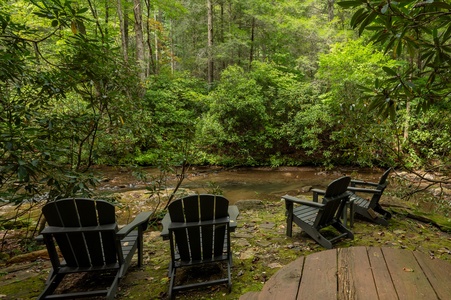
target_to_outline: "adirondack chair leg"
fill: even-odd
[[[383,207],[379,205],[375,207],[374,210],[375,211],[380,214],[384,217],[384,219],[388,220],[391,219],[392,215],[391,213],[386,210],[382,208]]]
[[[346,233],[346,236],[351,239],[354,239],[354,235],[352,231],[351,231],[341,223],[339,222],[337,222],[331,225],[338,230],[338,231],[342,233]]]
[[[232,291],[232,287],[231,272],[232,260],[232,256],[230,256],[230,257],[227,268],[228,276],[228,292],[230,293]]]
[[[378,216],[376,213],[376,211],[370,208],[366,209],[367,208],[362,208],[357,206],[356,209],[356,213],[361,216],[369,220],[370,221],[380,225],[387,226],[389,224],[387,220]]]
[[[285,201],[286,205],[287,224],[286,229],[286,234],[288,237],[292,237],[292,232],[293,214],[293,203],[289,201]]]
[[[43,299],[45,299],[46,296],[51,295],[52,295],[65,276],[65,274],[57,274],[52,276],[47,279],[46,286],[43,292],[39,295],[38,300]],[[53,270],[52,268],[51,274],[54,274]]]
[[[303,225],[305,226],[300,226],[302,229],[304,231],[317,242],[321,245],[327,249],[332,249],[333,245],[332,242],[331,242],[318,231],[312,227]]]
[[[141,267],[143,263],[143,231],[140,225],[138,228],[138,238],[137,243],[138,261],[138,267]]]
[[[168,296],[170,300],[175,299],[175,295],[173,290],[174,286],[175,278],[176,274],[176,270],[175,268],[170,271],[170,282]]]
[[[113,282],[108,290],[108,292],[106,296],[106,299],[113,300],[116,294],[119,282],[119,272],[118,275],[117,273]]]
[[[331,249],[333,248],[333,244],[321,234],[320,235],[319,231],[317,236],[312,236],[318,243],[327,249]]]

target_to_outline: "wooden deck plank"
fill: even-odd
[[[451,273],[451,264],[448,263],[444,264],[442,260],[436,259],[431,259],[428,255],[415,251],[414,254],[424,273],[427,277],[429,281],[434,289],[439,299],[447,300],[451,298],[451,285],[450,280],[442,280],[445,278],[449,278]]]
[[[427,278],[423,272],[415,257],[411,251],[388,248],[382,248],[382,252],[383,254],[394,285],[398,296],[400,300],[404,299],[409,300],[414,299],[418,300],[422,299],[429,300],[438,299],[434,291]]]
[[[378,295],[374,281],[371,266],[369,261],[366,247],[354,247],[352,248],[344,248],[338,250],[338,269],[337,273],[338,279],[338,299],[363,299],[367,300],[378,299]]]
[[[299,289],[297,299],[302,300],[308,299],[315,300],[313,299],[324,300],[337,300],[337,277],[336,273],[337,263],[337,249],[332,249],[308,255],[305,259],[303,272]]]
[[[379,300],[390,300],[397,299],[397,294],[394,286],[383,255],[381,248],[369,247],[367,250],[369,259],[371,266],[374,280],[378,294]]]
[[[282,268],[265,284],[261,292],[244,294],[240,300],[251,299],[255,300],[280,299],[303,299],[313,300],[344,299],[348,300],[357,299],[404,300],[439,299],[446,300],[451,299],[451,286],[450,282],[451,264],[439,259],[430,259],[427,254],[400,249],[371,247],[352,247],[348,248],[327,250],[302,257]]]
[[[258,299],[296,299],[297,291],[298,291],[301,278],[303,270],[304,261],[305,257],[301,257],[281,269],[272,276],[265,284],[258,297]],[[279,284],[283,281],[283,285]]]

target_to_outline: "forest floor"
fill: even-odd
[[[285,236],[286,222],[284,203],[280,201],[253,201],[239,201],[240,214],[236,231],[232,233],[233,266],[232,271],[232,292],[228,293],[225,285],[219,285],[196,290],[185,291],[177,294],[178,299],[237,299],[248,291],[260,291],[264,283],[283,266],[299,257],[325,250],[295,226],[293,237]],[[419,251],[427,254],[433,259],[443,259],[451,262],[451,235],[440,229],[421,214],[416,211],[414,203],[402,201],[387,192],[383,202],[393,214],[388,227],[372,224],[362,220],[356,220],[352,229],[355,235],[354,240],[343,240],[337,243],[335,247],[370,246],[401,248]],[[39,246],[24,254],[20,254],[14,246],[21,245],[20,236],[24,233],[19,230],[9,230],[0,267],[0,299],[35,299],[43,289],[50,269],[50,263],[43,247]],[[161,225],[155,222],[144,234],[144,265],[140,268],[134,263],[120,283],[117,299],[166,299],[169,283],[167,272],[170,255],[169,244],[160,237]],[[132,217],[142,210],[151,210],[153,205],[145,201],[144,192],[134,191],[125,193],[121,197],[135,200],[119,209],[118,213]],[[84,276],[75,275],[63,284],[62,289],[71,290],[99,285],[102,280],[98,275]],[[216,276],[223,270],[215,266],[210,268],[194,269],[180,273],[179,279],[188,280],[192,277],[208,278]],[[128,220],[121,220],[121,224],[125,224]]]

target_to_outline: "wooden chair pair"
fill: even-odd
[[[392,168],[388,168],[380,178],[379,182],[371,182],[360,180],[351,180],[350,186],[347,191],[351,191],[350,199],[354,206],[354,212],[358,215],[371,222],[385,226],[389,225],[388,220],[392,217],[391,213],[384,209],[380,204],[380,200],[388,184],[387,180]],[[371,199],[367,199],[362,195],[371,195]]]
[[[375,223],[387,226],[392,215],[380,205],[379,201],[388,183],[387,179],[392,169],[388,168],[382,175],[378,183],[370,182],[359,180],[351,180],[351,177],[346,176],[333,181],[327,186],[326,190],[313,189],[313,201],[302,199],[287,195],[282,197],[285,201],[287,220],[287,235],[292,237],[292,223],[296,224],[316,241],[326,248],[331,249],[334,243],[343,238],[349,238],[353,239],[353,234],[346,226],[347,207],[350,211],[350,226],[352,227],[355,214]],[[329,226],[333,226],[340,233],[334,237],[328,239],[321,232],[322,229]],[[364,193],[372,195],[370,201],[358,195]],[[319,196],[322,196],[322,203],[318,203]],[[343,219],[344,223],[340,220]]]
[[[80,198],[72,198],[50,202],[43,207],[42,211],[49,225],[41,233],[39,239],[43,241],[47,248],[52,266],[44,291],[39,295],[38,299],[76,299],[86,297],[96,297],[101,296],[111,300],[115,297],[120,279],[124,276],[131,263],[133,255],[138,252],[138,266],[141,266],[143,257],[143,232],[147,227],[152,212],[142,212],[129,224],[119,230],[116,222],[114,205],[105,201]],[[73,273],[91,273],[97,271],[100,277],[105,272],[112,272],[113,278],[110,285],[104,289],[89,291],[80,291],[61,294],[55,292],[66,275]],[[61,253],[62,259],[60,259],[59,251]]]
[[[350,184],[351,178],[347,176],[334,180],[329,184],[323,193],[315,189],[314,193],[323,195],[323,203],[320,203],[287,195],[282,197],[285,201],[287,220],[286,234],[291,237],[292,235],[292,223],[296,224],[319,244],[328,249],[332,248],[334,243],[344,238],[354,239],[353,233],[342,223],[341,218],[348,202],[351,193],[347,191],[348,185]],[[330,239],[322,233],[322,229],[330,226],[334,227],[339,233]]]
[[[192,195],[181,198],[174,201],[168,206],[168,213],[164,218],[162,222],[163,228],[161,235],[164,239],[168,239],[170,243],[171,255],[171,259],[169,267],[170,284],[169,289],[169,297],[173,299],[176,293],[183,290],[218,284],[226,284],[230,293],[232,284],[231,279],[232,256],[231,247],[230,232],[235,230],[236,226],[236,219],[239,213],[237,206],[229,206],[229,202],[224,196],[214,195],[202,194],[200,195]],[[178,269],[202,265],[222,263],[221,262],[225,263],[227,271],[225,276],[217,276],[218,278],[210,280],[197,281],[193,283],[177,282],[176,274]]]

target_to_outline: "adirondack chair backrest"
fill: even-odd
[[[329,225],[334,218],[338,218],[340,217],[345,204],[343,199],[349,197],[348,195],[347,188],[351,180],[350,176],[345,176],[332,181],[327,187],[325,193],[323,202],[324,206],[320,210],[316,219],[315,218],[314,226],[318,228]]]
[[[106,264],[118,262],[118,251],[115,241],[115,235],[117,228],[114,206],[106,201],[99,200],[95,201],[91,199],[76,198],[74,199],[64,199],[49,203],[44,206],[42,210],[49,226],[60,227],[80,227],[80,232],[54,234],[55,239],[68,266],[73,267],[79,267],[100,266]],[[92,226],[109,225],[98,231],[92,230]],[[90,231],[83,232],[83,227],[91,227]]]
[[[172,223],[187,223],[188,227],[174,230],[175,241],[181,260],[185,262],[207,260],[222,255],[224,251],[225,234],[228,233],[228,208],[229,202],[226,198],[216,195],[192,195],[176,200],[169,205],[168,208]],[[221,225],[209,226],[206,221],[210,220],[221,220],[225,221]],[[191,226],[196,223],[206,224],[202,226]]]
[[[392,169],[393,168],[390,168],[384,172],[379,181],[379,186],[385,188],[387,185],[387,179]]]
[[[379,193],[373,195],[371,199],[369,207],[373,207],[377,205],[384,191],[388,184],[387,180],[392,168],[389,168],[389,169],[385,171],[381,177],[377,186],[376,189],[380,191]]]

